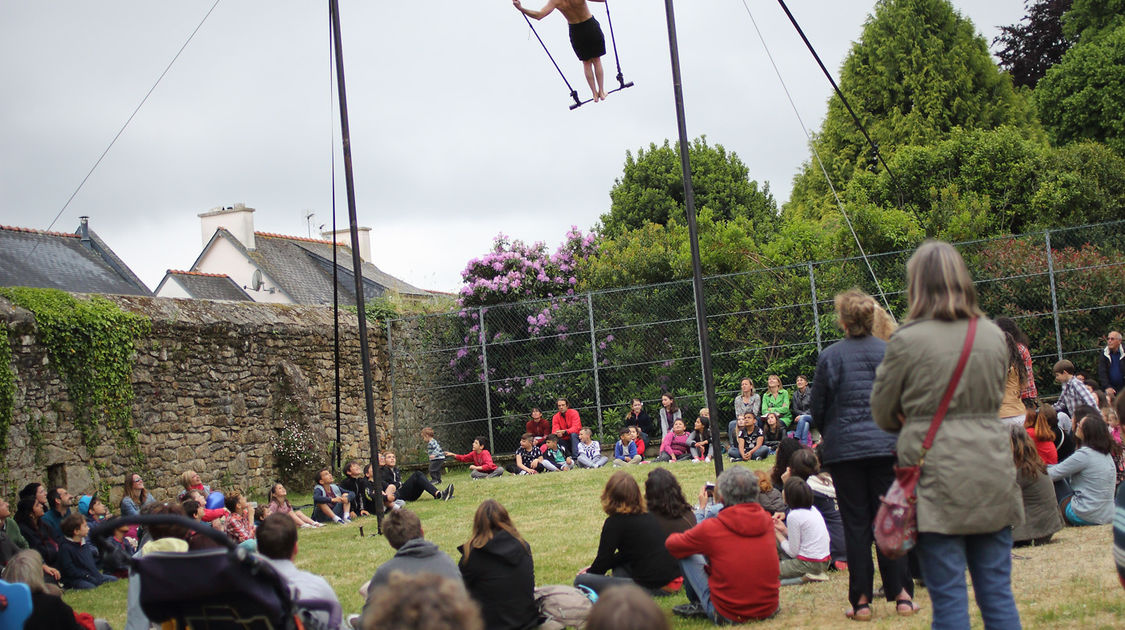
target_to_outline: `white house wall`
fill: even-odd
[[[242,251],[230,243],[226,237],[218,238],[198,262],[192,271],[228,275],[237,285],[241,286],[250,298],[257,302],[285,304],[294,303],[269,276],[263,273],[262,277],[263,285],[258,291],[253,289],[253,275],[257,267],[244,255]],[[271,293],[270,288],[276,289]]]

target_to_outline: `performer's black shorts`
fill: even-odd
[[[591,18],[581,23],[569,25],[569,31],[572,48],[580,60],[584,61],[604,56],[606,52],[604,36],[599,24],[595,18]]]

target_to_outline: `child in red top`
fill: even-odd
[[[487,447],[487,438],[478,435],[474,440],[472,446],[472,452],[462,455],[447,451],[445,455],[456,459],[460,462],[471,462],[470,468],[470,475],[472,479],[479,479],[502,476],[504,470],[496,466]]]

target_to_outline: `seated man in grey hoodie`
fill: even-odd
[[[365,611],[379,587],[387,584],[391,574],[395,571],[410,575],[422,573],[430,573],[449,578],[463,585],[460,572],[457,565],[449,555],[439,549],[437,545],[425,539],[419,517],[412,511],[405,509],[388,512],[382,523],[383,533],[388,543],[397,551],[393,557],[378,567],[369,583],[360,592],[366,591]]]

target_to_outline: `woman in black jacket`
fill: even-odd
[[[656,518],[646,510],[646,502],[634,477],[623,471],[618,471],[609,477],[601,498],[602,507],[608,516],[603,524],[597,554],[592,564],[577,575],[574,581],[575,586],[585,586],[597,592],[614,585],[635,583],[654,595],[659,595],[667,585],[681,575],[679,564],[668,552],[664,544],[667,537]],[[605,575],[612,570],[613,576]]]
[[[812,391],[811,410],[815,425],[823,437],[821,463],[831,474],[843,523],[848,568],[850,609],[846,616],[860,620],[870,619],[873,593],[874,565],[872,561],[873,523],[879,504],[879,497],[887,492],[894,479],[896,437],[876,426],[871,416],[870,397],[876,370],[883,358],[886,342],[872,335],[877,306],[873,298],[858,290],[851,290],[835,296],[839,326],[846,332],[846,338],[825,349],[819,356]],[[891,560],[876,551],[887,600],[896,602],[899,614],[908,615],[914,612],[913,587],[906,558]]]
[[[533,561],[529,545],[522,538],[514,526],[506,509],[494,499],[486,499],[476,510],[470,539],[458,548],[462,555],[459,568],[468,592],[480,604],[486,630],[520,630],[538,627],[542,622],[534,595],[535,582]]]
[[[19,500],[14,518],[22,535],[31,549],[38,551],[45,563],[50,566],[56,566],[59,553],[59,546],[51,537],[46,525],[42,520],[44,513],[43,504],[38,502],[36,498],[33,496]]]

